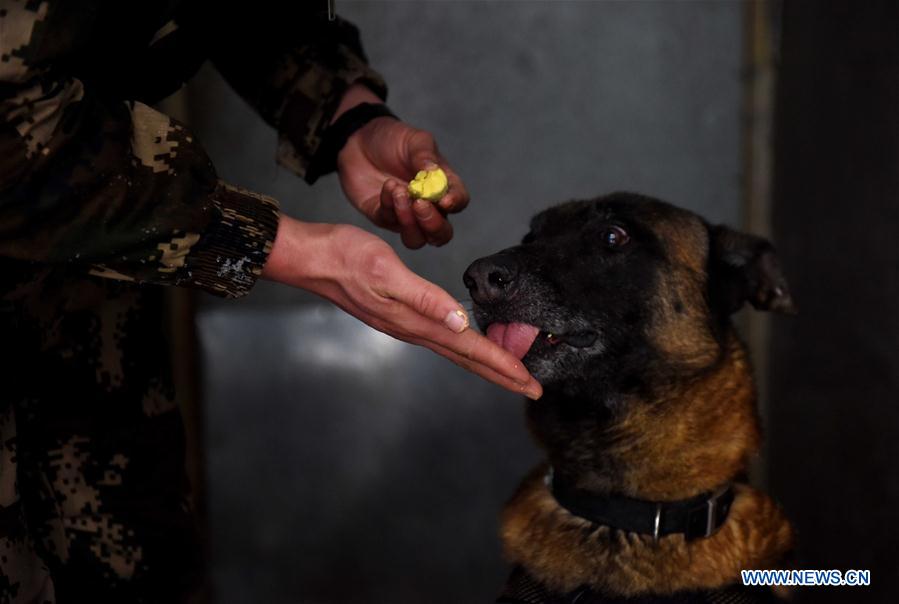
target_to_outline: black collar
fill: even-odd
[[[731,484],[724,485],[713,492],[703,493],[690,499],[666,502],[658,502],[636,499],[619,495],[600,495],[581,490],[561,479],[550,470],[545,479],[553,495],[560,505],[573,514],[595,523],[625,531],[651,535],[656,539],[662,536],[678,533],[684,534],[687,541],[714,534],[727,518],[734,496]]]

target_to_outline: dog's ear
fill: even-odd
[[[735,312],[748,300],[755,309],[772,311],[788,314],[796,314],[797,310],[782,272],[773,246],[767,239],[736,231],[720,224],[709,228],[710,242],[709,280],[713,302],[728,314]]]

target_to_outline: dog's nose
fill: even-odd
[[[509,298],[515,292],[519,270],[518,261],[513,256],[506,254],[498,254],[477,260],[470,265],[463,275],[463,282],[468,289],[474,302],[480,304],[486,304],[498,302]]]

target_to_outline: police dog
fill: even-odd
[[[645,598],[638,601],[716,601],[709,595],[734,590],[732,602],[767,601],[746,595],[741,587],[741,569],[776,568],[792,545],[792,529],[779,508],[764,494],[739,482],[760,441],[754,386],[746,350],[736,334],[730,316],[747,301],[757,309],[793,313],[794,306],[771,244],[762,238],[711,225],[689,211],[637,194],[617,193],[593,200],[566,202],[536,215],[520,245],[475,261],[464,273],[479,327],[493,340],[520,358],[544,388],[544,397],[527,404],[528,425],[547,455],[547,463],[532,472],[503,510],[501,532],[505,553],[516,566],[502,602],[612,602],[622,598]]]

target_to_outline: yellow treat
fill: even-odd
[[[434,202],[439,201],[448,190],[448,182],[446,174],[439,168],[427,171],[419,171],[413,180],[408,184],[408,191],[413,198],[419,198]]]

